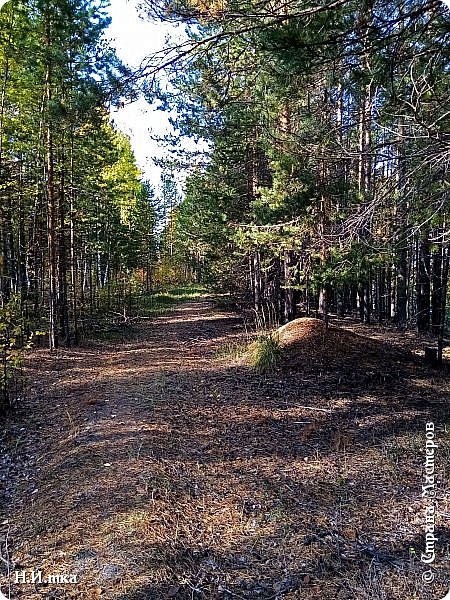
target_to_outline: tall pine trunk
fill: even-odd
[[[47,225],[48,259],[49,299],[49,349],[53,350],[58,347],[57,324],[57,251],[56,228],[56,200],[54,176],[54,154],[52,124],[50,112],[52,97],[52,63],[50,55],[51,47],[51,28],[49,15],[47,14],[46,22],[45,45],[47,53],[46,78],[45,76],[46,99],[46,155],[47,177],[46,187],[47,197]]]

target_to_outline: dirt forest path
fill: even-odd
[[[393,389],[363,392],[317,384],[317,377],[260,377],[222,352],[243,337],[242,319],[217,309],[207,298],[182,305],[153,321],[142,324],[131,342],[93,345],[59,352],[55,357],[42,350],[35,353],[29,371],[31,390],[17,422],[8,424],[9,448],[4,459],[11,485],[4,485],[1,535],[4,547],[12,552],[15,570],[42,571],[43,582],[13,584],[10,597],[30,600],[62,598],[124,600],[200,599],[403,598],[412,578],[419,579],[418,566],[404,558],[405,535],[410,545],[421,541],[410,510],[420,484],[420,454],[415,452],[404,465],[405,473],[399,472],[398,457],[410,450],[411,438],[420,448],[420,427],[430,408],[420,388],[420,378],[409,383],[408,403],[397,416],[395,406],[406,397]],[[372,595],[378,579],[366,583],[360,569],[369,571],[374,560],[395,591],[390,595]],[[53,574],[76,577],[76,582],[46,581]],[[389,503],[378,502],[388,488]],[[376,474],[371,467],[375,460],[380,467]],[[428,398],[440,399],[431,389]],[[400,433],[400,441],[393,441],[394,432]],[[405,577],[403,563],[412,571]],[[399,520],[404,531],[399,540]],[[354,429],[345,438],[350,423]]]
[[[198,501],[202,495],[196,483],[202,476],[200,464],[215,445],[220,449],[218,406],[220,382],[217,377],[206,382],[217,350],[224,340],[241,332],[241,320],[213,309],[210,301],[199,301],[186,304],[142,326],[133,341],[111,347],[103,346],[59,351],[55,358],[44,351],[37,352],[30,369],[31,422],[16,433],[19,445],[24,437],[21,456],[24,462],[17,470],[17,488],[11,500],[17,502],[20,530],[16,530],[20,549],[16,558],[25,569],[40,569],[46,573],[76,573],[78,586],[65,586],[67,597],[86,597],[86,593],[118,598],[130,587],[136,588],[136,594],[122,597],[164,597],[165,592],[153,584],[139,596],[139,587],[148,584],[148,580],[167,581],[165,572],[178,557],[170,558],[172,548],[182,544],[186,525],[179,516],[191,495]],[[20,585],[14,591],[17,597],[31,598],[38,588]],[[200,551],[206,531],[194,533]],[[170,505],[167,514],[162,514],[161,504]]]

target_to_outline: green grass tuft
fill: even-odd
[[[250,365],[258,371],[258,372],[263,373],[273,370],[280,358],[281,354],[281,350],[279,338],[276,333],[269,333],[267,334],[259,335],[257,339],[249,345],[249,357]]]

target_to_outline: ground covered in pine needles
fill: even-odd
[[[311,318],[292,324],[279,333],[283,348],[280,366],[270,374],[258,374],[236,355],[246,339],[239,316],[217,310],[207,298],[182,305],[166,315],[134,327],[134,337],[120,344],[92,343],[51,356],[43,350],[34,352],[28,367],[30,393],[3,428],[0,467],[0,573],[0,587],[7,597],[30,600],[47,599],[119,600],[258,599],[389,600],[440,599],[448,590],[450,495],[447,487],[450,468],[448,366],[438,372],[422,365],[419,339],[341,321],[325,334],[321,323]],[[436,558],[432,566],[435,582],[422,584],[425,510],[431,501],[423,498],[426,422],[436,424]],[[42,582],[14,584],[13,571],[42,571]],[[75,575],[78,583],[51,583],[48,575]]]

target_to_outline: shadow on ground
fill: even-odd
[[[222,348],[243,338],[239,319],[213,310],[208,302],[190,303],[144,327],[137,340],[116,346],[100,345],[61,353],[56,359],[39,353],[30,371],[36,387],[23,414],[28,439],[18,446],[32,457],[18,476],[12,538],[15,560],[26,567],[78,574],[78,588],[47,591],[48,597],[89,598],[124,600],[275,598],[371,599],[435,598],[445,594],[442,568],[450,532],[441,528],[437,547],[435,586],[421,585],[424,505],[422,498],[425,422],[434,421],[440,437],[448,419],[444,379],[410,360],[394,365],[392,375],[384,369],[386,379],[344,381],[339,371],[290,370],[260,377],[240,362],[220,357]],[[450,462],[448,439],[440,439],[439,469],[445,472]],[[26,586],[16,590],[17,598],[40,599],[39,590]],[[438,489],[443,512],[449,499]]]

